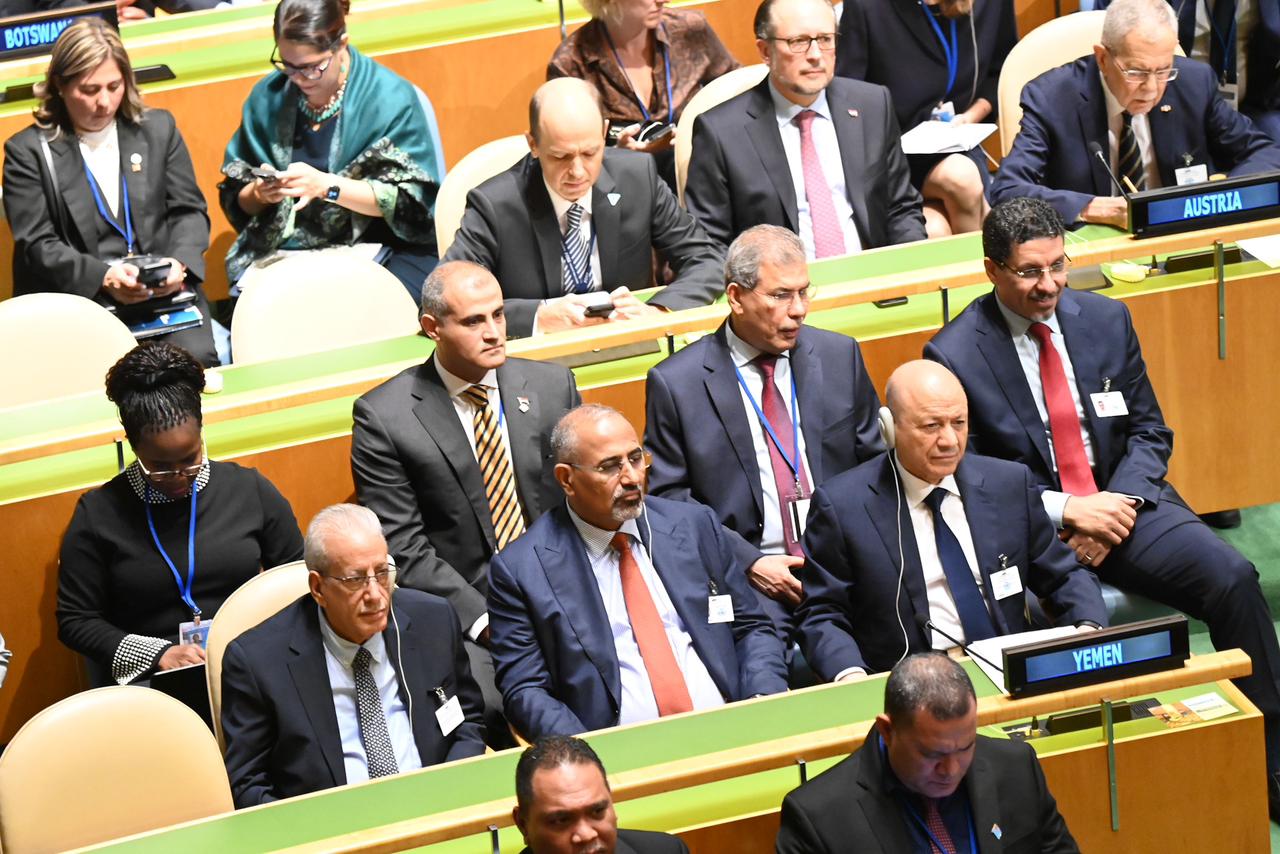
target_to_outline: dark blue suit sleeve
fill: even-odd
[[[1106,609],[1096,577],[1076,561],[1074,551],[1061,541],[1043,506],[1039,488],[1033,479],[1030,470],[1022,466],[1028,523],[1027,542],[1031,563],[1027,578],[1027,586],[1043,601],[1048,600],[1046,609],[1053,617],[1056,625],[1074,625],[1088,620],[1104,627],[1108,624]]]
[[[1206,135],[1214,163],[1220,170],[1227,169],[1229,177],[1280,169],[1280,146],[1256,126],[1249,118],[1233,109],[1225,101],[1214,88],[1206,126]]]
[[[572,710],[555,696],[555,686],[535,630],[530,609],[532,605],[500,553],[490,563],[488,607],[491,633],[491,651],[495,666],[497,684],[503,696],[505,712],[509,721],[523,737],[530,739],[553,734],[577,734],[588,730]]]
[[[648,490],[651,495],[674,500],[690,500],[691,492],[684,443],[684,435],[679,423],[678,408],[672,392],[661,373],[655,369],[649,369],[646,380],[646,415],[644,445],[653,457],[648,476]]]
[[[270,780],[269,759],[276,740],[274,713],[260,688],[241,644],[234,640],[226,649],[223,660],[221,721],[226,745],[225,762],[236,809],[279,800]]]
[[[840,518],[825,489],[820,486],[814,493],[803,541],[806,560],[802,573],[805,596],[797,612],[799,642],[809,664],[824,681],[832,681],[841,671],[854,667],[869,669],[853,636],[848,597],[851,591],[850,557],[846,552],[845,537]]]
[[[1152,506],[1158,503],[1172,450],[1173,433],[1166,425],[1147,372],[1129,310],[1123,303],[1117,302],[1123,318],[1122,340],[1125,351],[1123,376],[1128,380],[1126,387],[1121,389],[1129,412],[1127,419],[1128,428],[1123,455],[1115,466],[1107,483],[1103,486],[1106,490],[1139,497]]]

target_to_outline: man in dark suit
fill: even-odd
[[[1175,15],[1164,0],[1118,0],[1107,9],[1102,37],[1093,54],[1047,72],[1027,84],[1023,91],[1021,128],[992,185],[990,195],[994,203],[1017,197],[1041,198],[1052,204],[1065,223],[1092,222],[1127,227],[1127,205],[1099,158],[1090,152],[1091,143],[1100,146],[1114,174],[1143,190],[1206,179],[1217,172],[1238,175],[1280,168],[1280,147],[1221,99],[1212,70],[1204,64],[1174,56],[1177,37]]]
[[[723,525],[747,540],[742,550],[751,583],[788,644],[792,629],[791,613],[803,594],[801,580],[793,573],[804,563],[800,543],[804,514],[792,504],[805,505],[815,485],[883,451],[876,420],[879,402],[855,339],[804,325],[811,288],[803,243],[791,230],[762,224],[745,231],[729,247],[725,278],[730,317],[719,329],[652,368],[647,377],[645,445],[654,457],[648,480],[651,494],[710,505]],[[799,472],[793,468],[795,449],[800,451]]]
[[[311,592],[230,643],[224,657],[222,723],[226,739],[226,763],[235,804],[241,808],[484,753],[480,692],[470,676],[456,615],[444,599],[413,590],[394,590],[395,569],[373,512],[355,505],[335,505],[319,512],[309,526],[304,548]]]
[[[513,821],[522,833],[526,845],[521,854],[687,854],[689,849],[679,838],[664,833],[619,829],[605,769],[598,756],[586,742],[570,736],[551,736],[538,739],[522,753],[516,768],[517,805],[513,810]]]
[[[586,404],[565,415],[554,431],[555,474],[568,500],[539,519],[525,535],[492,559],[489,600],[495,666],[509,721],[527,739],[550,734],[573,734],[722,704],[787,689],[782,646],[774,628],[752,594],[731,537],[707,507],[644,496],[647,458],[631,425],[615,409]]]
[[[756,87],[698,116],[694,124],[692,153],[684,202],[716,242],[726,246],[743,230],[760,222],[787,227],[801,235],[810,258],[843,255],[865,249],[926,238],[920,194],[913,188],[889,94],[883,87],[843,78],[833,80],[836,24],[832,7],[823,0],[763,0],[756,14],[754,26],[761,58],[769,65],[769,77]]]
[[[1079,851],[1049,789],[1033,748],[1023,743],[977,735],[977,706],[973,686],[961,666],[940,653],[915,654],[895,666],[886,683],[884,708],[861,747],[848,758],[786,795],[776,845],[777,854],[840,854],[851,851],[902,854],[931,854],[935,851],[998,850],[1007,854],[1065,854]]]
[[[966,642],[1028,630],[1024,585],[1036,594],[1059,625],[1105,626],[1106,612],[1096,579],[1076,563],[1070,549],[1060,541],[1041,504],[1036,484],[1024,465],[966,454],[968,414],[964,390],[949,370],[921,359],[895,369],[887,387],[886,440],[892,452],[827,481],[815,494],[806,535],[806,597],[798,613],[802,648],[811,667],[827,681],[887,670],[910,652],[956,646],[947,636]]]
[[[717,297],[722,253],[661,180],[650,155],[605,147],[605,124],[597,90],[577,78],[558,78],[541,85],[530,102],[529,154],[516,165],[472,190],[456,237],[444,260],[472,260],[490,269],[502,284],[511,332],[520,336],[642,316],[661,310],[676,310],[709,304]],[[651,286],[654,250],[670,266],[675,279],[645,304],[629,292]],[[611,316],[586,316],[585,309],[599,296],[598,291],[608,291],[612,304]]]
[[[426,363],[406,370],[355,401],[352,449],[352,471],[359,501],[377,514],[400,570],[400,584],[448,598],[463,623],[472,672],[484,693],[490,740],[506,746],[507,735],[489,653],[489,628],[485,601],[490,557],[520,533],[561,495],[550,473],[550,433],[560,415],[580,402],[572,373],[557,365],[506,358],[504,304],[498,283],[487,270],[469,262],[443,262],[423,284],[422,328],[436,343],[436,351]]]
[[[995,206],[983,227],[986,274],[995,287],[942,329],[925,348],[925,355],[951,368],[968,392],[973,443],[978,452],[1024,463],[1031,471],[1047,511],[1082,564],[1095,568],[1102,580],[1167,604],[1207,623],[1216,649],[1242,648],[1253,659],[1253,674],[1235,682],[1264,715],[1273,818],[1280,803],[1275,774],[1280,766],[1280,652],[1270,612],[1252,564],[1200,522],[1165,478],[1174,436],[1163,420],[1126,304],[1100,295],[1068,290],[1062,221],[1045,201],[1018,198]]]

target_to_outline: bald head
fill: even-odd
[[[598,92],[581,78],[555,78],[539,86],[530,103],[530,129],[527,139],[532,154],[538,160],[545,182],[552,192],[569,202],[577,201],[589,193],[602,168],[605,144],[605,125]]]
[[[932,361],[917,360],[900,365],[890,377],[886,389],[886,404],[893,415],[897,456],[903,468],[911,474],[931,484],[936,484],[955,471],[963,455],[967,441],[967,399],[961,384],[948,369]]]

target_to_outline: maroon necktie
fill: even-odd
[[[677,662],[658,610],[631,550],[628,535],[619,531],[612,537],[611,544],[618,554],[621,583],[629,620],[647,672],[660,717],[692,710],[693,706],[686,682]]]
[[[925,823],[932,837],[930,841],[930,851],[940,854],[957,854],[957,848],[939,812],[936,799],[928,798],[922,798],[925,805]]]
[[[1029,331],[1039,342],[1039,365],[1046,407],[1048,411],[1055,458],[1062,490],[1073,495],[1089,495],[1098,492],[1086,454],[1077,411],[1071,395],[1062,361],[1051,339],[1051,330],[1045,323],[1035,322],[1030,325]]]
[[[799,557],[804,556],[788,505],[796,496],[797,479],[801,485],[802,495],[807,495],[809,490],[802,454],[795,461],[799,470],[798,474],[792,470],[785,458],[797,451],[791,415],[774,381],[777,355],[764,353],[755,359],[762,375],[762,410],[777,442],[770,437],[766,437],[780,505],[785,546],[788,554]]]
[[[814,237],[815,257],[820,258],[843,255],[846,251],[843,234],[836,211],[830,187],[824,175],[812,132],[812,124],[818,113],[812,110],[803,110],[793,120],[800,132],[801,161],[805,192],[808,203]]]

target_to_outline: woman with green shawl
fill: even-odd
[[[276,47],[270,60],[277,70],[256,84],[245,104],[241,125],[227,147],[222,170],[227,179],[220,185],[220,204],[239,234],[225,260],[229,281],[238,284],[255,263],[269,263],[280,252],[356,245],[396,275],[417,299],[424,279],[437,262],[432,211],[443,169],[438,139],[425,97],[410,83],[357,51],[349,42],[345,24],[348,0],[282,0],[276,10],[273,27]]]

